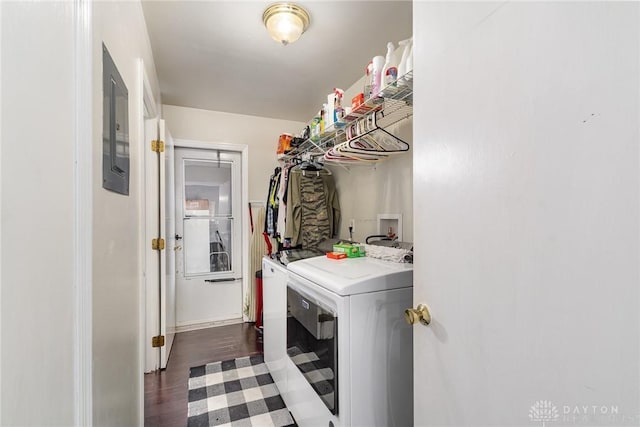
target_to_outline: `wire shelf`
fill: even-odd
[[[413,116],[413,72],[410,72],[400,77],[395,82],[383,88],[377,96],[368,99],[355,110],[338,122],[326,129],[324,133],[314,139],[308,139],[304,141],[297,147],[280,157],[285,160],[307,156],[314,157],[324,156],[330,149],[348,141],[346,129],[360,121],[366,120],[375,113],[375,122],[379,128],[387,128]],[[393,137],[392,133],[385,132]]]

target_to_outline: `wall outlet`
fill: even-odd
[[[350,227],[352,232],[355,232],[355,220],[353,219],[352,218],[349,222],[349,227]]]

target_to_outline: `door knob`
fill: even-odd
[[[419,304],[416,309],[410,308],[405,310],[405,318],[406,322],[410,324],[414,324],[418,321],[422,324],[426,326],[431,323],[431,316],[427,306],[424,304]]]

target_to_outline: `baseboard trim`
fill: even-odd
[[[234,319],[222,320],[202,322],[198,323],[188,324],[176,326],[175,331],[177,333],[185,332],[215,327],[244,323],[243,318],[236,318]]]

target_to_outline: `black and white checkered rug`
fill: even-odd
[[[330,410],[335,413],[335,406],[336,400],[334,394],[334,390],[335,378],[333,370],[327,367],[315,352],[311,352],[303,353],[298,347],[292,346],[287,351],[288,355]]]
[[[195,367],[190,369],[188,405],[188,427],[228,426],[232,427],[257,426],[270,426],[279,427],[296,425],[284,403],[261,355],[257,355]]]

